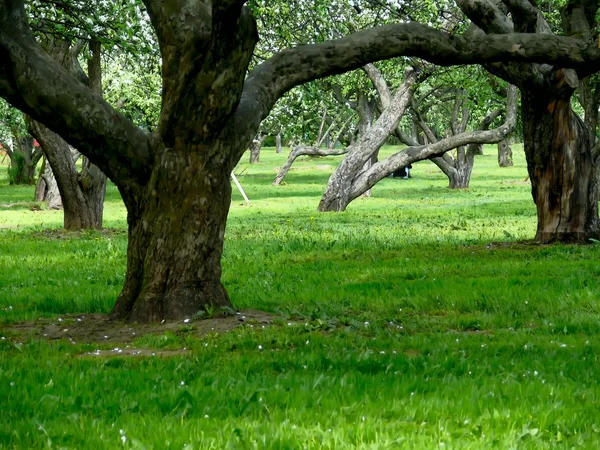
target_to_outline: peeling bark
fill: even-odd
[[[532,186],[532,195],[537,208],[538,222],[536,240],[544,242],[560,241],[565,242],[587,242],[589,238],[598,238],[600,234],[597,193],[595,187],[595,165],[587,128],[571,107],[570,98],[574,89],[565,88],[565,72],[561,70],[556,73],[556,81],[559,94],[555,93],[551,97],[546,90],[543,103],[539,101],[541,92],[523,91],[524,146],[528,164],[528,170]]]

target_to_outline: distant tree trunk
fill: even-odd
[[[281,133],[278,133],[276,136],[276,153],[278,154],[282,153],[282,140]]]
[[[366,134],[373,124],[373,111],[367,94],[361,91],[359,94],[357,111],[359,116],[358,131],[361,140]],[[378,148],[374,154],[366,161],[363,167],[363,171],[368,171],[377,159],[379,150]],[[370,189],[361,194],[365,197],[371,197],[372,192]]]
[[[569,69],[559,69],[549,75],[548,79],[553,81],[553,90],[547,89],[543,92],[523,90],[523,101],[524,145],[532,187],[532,195],[537,208],[538,222],[536,240],[544,242],[558,241],[565,242],[585,242],[590,238],[598,238],[600,229],[598,221],[598,202],[596,190],[595,165],[588,131],[582,121],[572,110],[570,100],[578,81]]]
[[[413,87],[417,80],[418,75],[416,71],[408,71],[406,75],[405,80],[378,119],[360,138],[356,143],[349,147],[347,155],[331,176],[326,189],[319,204],[319,211],[344,211],[350,202],[356,198],[352,196],[354,181],[370,169],[372,158],[376,155],[381,147],[386,141],[390,135],[397,127],[400,119],[411,101],[414,92]],[[370,187],[361,191],[361,195],[370,189]],[[365,170],[367,163],[370,168]]]
[[[27,184],[31,185],[35,183],[35,174],[37,164],[42,156],[42,150],[34,148],[34,141],[32,137],[28,135],[22,135],[18,130],[13,130],[13,147],[4,142],[3,146],[10,160],[9,173],[9,183],[14,185]]]
[[[29,128],[43,148],[48,164],[52,169],[62,200],[64,211],[64,226],[67,230],[90,229],[102,229],[103,193],[107,181],[98,182],[98,178],[94,178],[93,168],[84,161],[82,171],[78,173],[68,144],[58,135],[37,122],[27,118]]]
[[[63,208],[62,201],[56,180],[53,173],[50,165],[44,157],[42,168],[36,188],[35,201],[37,202],[46,201],[48,205],[48,209],[58,210]]]
[[[39,142],[54,175],[62,200],[64,212],[64,226],[66,230],[89,229],[101,229],[103,221],[103,210],[107,177],[85,157],[83,161],[81,172],[78,173],[70,146],[60,136],[44,126],[26,116],[26,122],[30,132]],[[88,81],[90,88],[101,94],[100,47],[99,42],[91,41],[90,46],[92,57],[88,63]],[[67,66],[70,59],[76,57],[65,42],[57,42],[54,50],[57,57],[62,55]]]
[[[498,163],[500,167],[509,167],[513,166],[513,155],[509,139],[506,139],[498,143]]]
[[[259,133],[252,142],[250,149],[250,163],[255,164],[259,163],[260,159],[260,153],[263,143],[267,136],[259,132]]]

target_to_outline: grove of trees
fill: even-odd
[[[355,108],[380,111],[362,123],[342,163],[331,178],[319,207],[321,211],[341,210],[395,169],[416,160],[435,157],[450,179],[470,167],[479,144],[504,141],[516,126],[516,86],[520,89],[523,138],[538,220],[537,241],[583,242],[600,237],[596,176],[598,99],[593,77],[600,69],[600,51],[596,29],[597,1],[573,0],[552,3],[523,0],[461,0],[436,4],[422,0],[411,5],[392,1],[268,2],[236,0],[132,1],[117,3],[0,0],[0,96],[40,126],[32,128],[43,146],[45,127],[94,164],[92,180],[104,173],[118,188],[128,212],[128,257],[125,284],[113,310],[113,317],[135,321],[187,318],[207,306],[230,306],[229,297],[221,282],[221,257],[231,194],[230,174],[262,129],[278,135],[286,126],[286,118],[267,119],[279,100],[297,86],[364,67],[369,77],[359,81]],[[144,102],[133,104],[113,92],[102,93],[97,84],[83,80],[72,69],[47,51],[48,34],[59,37],[72,46],[85,37],[91,60],[99,57],[92,44],[115,46],[122,55],[139,50],[139,62],[154,70],[152,45],[158,43],[161,73],[161,105],[156,124],[139,121]],[[425,88],[436,67],[477,65],[509,84],[502,110],[488,103],[481,108],[472,131],[467,130],[472,107],[462,86],[452,88],[448,133],[433,129],[418,104],[412,106],[419,83]],[[376,152],[392,133],[402,138],[401,119],[410,106],[413,136],[403,136],[410,147],[380,162]],[[393,59],[394,89],[371,63]],[[338,92],[332,86],[329,98],[342,109],[355,100],[349,90]],[[88,28],[73,23],[74,12],[50,21],[46,14],[57,9],[75,11]],[[275,24],[287,14],[297,19],[278,30]],[[578,90],[585,121],[573,111]],[[377,88],[379,100],[369,91],[371,81]],[[92,80],[93,65],[88,67],[87,79]],[[457,149],[453,158],[445,153]],[[433,11],[434,21],[425,17]],[[105,14],[94,8],[108,8]]]

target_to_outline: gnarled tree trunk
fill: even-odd
[[[255,164],[259,163],[260,159],[260,153],[263,143],[267,136],[261,133],[259,133],[256,138],[252,142],[250,149],[250,163]]]
[[[139,205],[129,205],[129,232],[127,277],[124,288],[113,311],[114,316],[141,322],[189,317],[200,311],[206,305],[231,307],[229,297],[221,282],[221,260],[226,221],[231,199],[230,172],[205,160],[203,156],[183,148],[164,149],[160,155],[147,186],[139,194]]]
[[[588,131],[582,121],[572,110],[570,100],[578,81],[574,73],[568,70],[559,69],[552,74],[554,81],[554,89],[543,92],[523,90],[523,99],[524,145],[532,188],[532,194],[537,210],[538,222],[536,240],[544,242],[560,241],[565,242],[585,242],[590,238],[598,238],[600,230],[598,218],[598,201],[595,186],[595,167]]]

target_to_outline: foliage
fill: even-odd
[[[24,156],[19,152],[15,152],[12,160],[12,164],[7,168],[7,172],[9,179],[9,184],[13,185],[17,185],[22,183],[22,176],[24,171],[26,167],[26,161]]]
[[[85,41],[94,40],[99,41],[108,48],[116,47],[130,54],[138,55],[156,53],[158,45],[148,17],[141,1],[137,0],[126,0],[118,2],[83,0],[28,0],[26,6],[31,28],[40,35],[49,36],[58,35],[63,39],[72,41],[80,39]]]
[[[79,357],[98,348],[111,349],[116,345],[19,340],[9,331],[0,331],[0,391],[0,446],[17,449],[45,447],[82,448],[349,448],[518,448],[522,449],[597,448],[600,443],[594,391],[600,370],[597,363],[600,310],[593,280],[597,279],[600,246],[540,246],[517,242],[532,236],[536,225],[535,207],[531,204],[522,148],[515,148],[515,168],[498,169],[492,146],[477,163],[470,191],[447,191],[445,178],[428,162],[416,164],[412,181],[386,179],[374,188],[374,198],[358,200],[345,214],[317,214],[315,208],[336,158],[299,161],[289,175],[294,184],[270,187],[273,171],[286,157],[264,148],[260,164],[239,166],[240,179],[254,204],[248,209],[235,191],[224,256],[224,280],[236,306],[276,312],[281,318],[265,329],[247,324],[234,332],[195,338],[184,328],[177,332],[139,338],[132,347],[187,350],[187,355],[162,358]],[[62,226],[59,211],[31,211],[20,203],[32,194],[0,177],[0,321],[4,323],[45,316],[109,311],[122,283],[127,242],[125,212],[114,185],[108,188],[106,218],[109,233],[55,234],[40,231]]]

